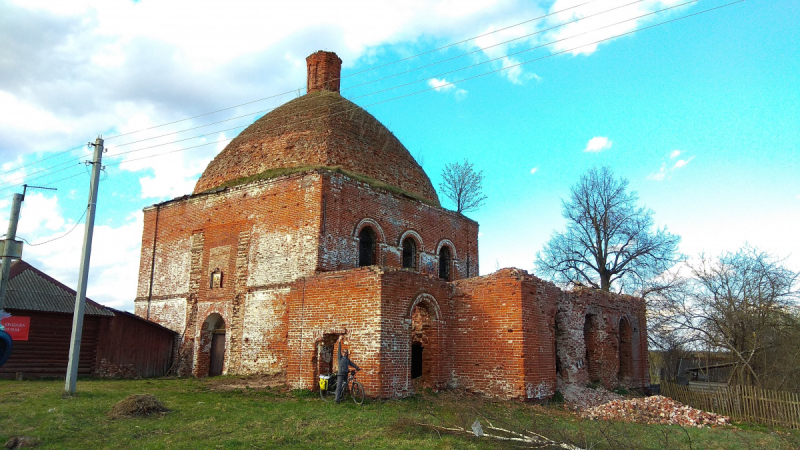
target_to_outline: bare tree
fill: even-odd
[[[463,163],[457,163],[446,164],[443,170],[442,175],[443,182],[440,184],[440,188],[448,198],[454,202],[456,206],[456,212],[461,213],[472,210],[475,210],[482,206],[487,198],[482,192],[483,171],[475,171],[472,164],[468,160],[464,159]]]
[[[681,333],[700,350],[706,350],[728,356],[735,365],[730,377],[732,382],[768,388],[797,390],[800,386],[797,381],[800,370],[800,316],[797,311],[799,274],[783,266],[783,261],[749,246],[745,246],[735,253],[727,253],[715,259],[701,258],[700,262],[690,267],[692,275],[688,288],[670,292],[659,307],[654,309],[675,330]]]
[[[680,261],[682,256],[676,251],[680,238],[667,232],[665,228],[653,230],[653,211],[636,205],[638,198],[636,192],[627,192],[628,182],[625,178],[616,179],[609,167],[590,169],[571,190],[570,201],[562,201],[562,215],[567,221],[567,231],[554,234],[537,255],[536,266],[541,274],[562,283],[586,285],[609,292],[614,285],[622,292],[645,294],[649,291],[664,288],[658,281],[658,276]]]

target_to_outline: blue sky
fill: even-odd
[[[654,209],[656,222],[682,237],[681,251],[690,256],[736,250],[747,242],[786,259],[789,267],[800,271],[800,74],[800,5],[795,1],[752,0],[469,81],[457,80],[592,41],[572,40],[452,74],[442,73],[684,2],[650,0],[622,7],[634,0],[599,0],[551,18],[342,79],[343,89],[475,50],[466,57],[343,92],[389,127],[421,163],[437,189],[444,164],[467,158],[485,173],[486,206],[469,215],[480,223],[481,273],[510,265],[532,271],[535,255],[553,231],[563,229],[560,203],[583,172],[594,165],[607,165],[630,182],[642,204]],[[80,218],[88,193],[88,171],[77,164],[84,150],[52,155],[96,137],[132,131],[293,90],[305,84],[304,57],[318,49],[337,51],[344,61],[345,76],[586,1],[410,2],[402,6],[375,1],[368,6],[344,3],[335,8],[311,0],[259,12],[247,1],[186,8],[182,2],[20,2],[0,1],[0,81],[0,133],[1,197],[20,190],[15,183],[46,184],[72,174],[76,177],[53,184],[59,191],[29,194],[23,207],[20,234],[34,244],[64,234]],[[89,297],[130,310],[135,293],[143,207],[190,192],[199,174],[224,143],[138,161],[126,159],[199,144],[200,140],[171,144],[117,158],[113,154],[147,145],[124,143],[240,115],[245,118],[147,142],[160,143],[248,123],[268,109],[296,97],[295,93],[147,132],[107,140],[109,165],[101,185]],[[62,281],[75,286],[83,226],[51,244],[25,248],[26,259]],[[600,32],[600,39],[727,3],[707,0]],[[517,41],[516,45],[486,46],[614,7],[619,10]],[[371,96],[358,96],[418,79],[419,84]],[[372,106],[375,102],[438,85],[428,92]],[[234,138],[236,131],[213,133],[205,142]],[[63,173],[31,173],[63,162]],[[0,200],[0,212],[6,221],[9,200]]]

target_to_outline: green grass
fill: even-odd
[[[499,401],[455,393],[425,394],[401,400],[368,400],[360,407],[348,402],[338,405],[321,401],[315,394],[281,388],[222,391],[209,389],[209,383],[192,379],[153,379],[128,381],[82,380],[78,382],[78,397],[62,398],[63,381],[0,381],[0,446],[13,436],[23,435],[38,438],[41,448],[276,448],[410,448],[519,448],[512,444],[450,433],[419,424],[468,427],[478,418],[486,428],[488,418],[498,427],[535,431],[556,440],[593,448],[689,448],[702,449],[759,448],[797,448],[800,444],[800,433],[760,428],[686,429],[676,427],[585,421],[557,406],[547,407]],[[113,405],[131,394],[154,394],[172,411],[157,417],[112,420],[107,416]]]

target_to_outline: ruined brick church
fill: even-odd
[[[234,139],[208,166],[191,194],[146,208],[135,313],[180,333],[174,354],[177,373],[199,377],[226,374],[278,374],[292,387],[315,389],[319,375],[331,372],[334,341],[344,333],[353,359],[364,369],[359,375],[369,397],[403,397],[423,388],[457,387],[504,398],[539,399],[553,395],[559,381],[585,383],[597,380],[610,387],[620,384],[635,388],[648,385],[645,309],[642,300],[590,290],[564,291],[519,269],[503,269],[482,277],[478,270],[478,223],[442,207],[429,178],[400,141],[371,114],[339,95],[340,59],[333,53],[318,51],[307,58],[308,92],[263,116]]]

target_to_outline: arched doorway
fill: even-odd
[[[225,354],[225,343],[226,331],[224,319],[218,314],[214,313],[207,318],[204,325],[206,332],[210,334],[211,340],[209,354],[209,365],[208,376],[217,376],[222,375],[224,366]]]
[[[599,320],[599,316],[595,314],[588,314],[585,316],[584,331],[585,355],[587,373],[589,377],[589,381],[596,381],[600,379],[601,372],[600,367],[601,361],[599,360],[598,353],[600,346],[598,341],[600,325]]]
[[[439,377],[439,362],[440,358],[439,337],[438,308],[433,297],[423,293],[424,296],[415,302],[410,312],[411,320],[410,377],[416,388],[436,388]]]
[[[452,260],[450,248],[444,245],[440,250],[439,255],[439,278],[450,281],[451,264],[451,260]]]
[[[364,227],[359,233],[359,261],[358,263],[359,267],[369,266],[375,264],[375,257],[376,239],[374,230],[370,227]]]
[[[416,266],[417,248],[416,243],[412,238],[408,237],[402,241],[402,267],[409,269],[416,270]]]
[[[621,317],[619,324],[619,347],[618,351],[619,355],[619,364],[618,379],[621,381],[632,377],[633,367],[633,356],[632,337],[633,333],[630,323],[626,317]]]

